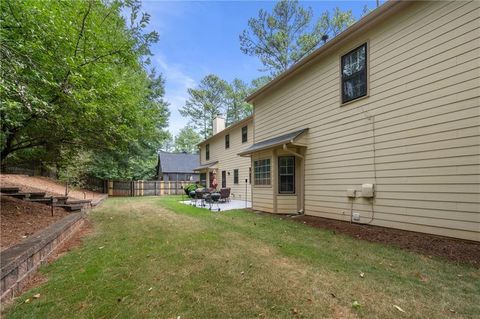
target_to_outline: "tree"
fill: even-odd
[[[166,133],[165,131],[165,137],[162,141],[161,145],[160,145],[159,149],[166,152],[171,152],[173,151],[175,146],[174,143],[174,138],[171,133],[167,131]]]
[[[311,8],[303,8],[297,0],[282,0],[276,3],[272,13],[260,10],[257,18],[251,18],[248,22],[248,28],[240,36],[241,51],[246,54],[258,57],[264,66],[263,71],[268,71],[273,77],[285,71],[319,46],[326,40],[325,35],[332,37],[336,35],[354,22],[351,10],[343,12],[337,7],[331,15],[328,11],[324,12],[316,24],[312,23],[313,13]]]
[[[186,126],[180,130],[175,139],[175,143],[174,148],[176,152],[184,152],[193,154],[198,153],[198,149],[197,145],[201,142],[202,138],[192,127]]]
[[[20,157],[28,153],[36,160],[46,159],[66,163],[80,153],[93,151],[93,157],[118,156],[127,161],[141,154],[153,154],[162,140],[168,117],[168,106],[163,100],[164,79],[153,72],[149,74],[146,70],[150,53],[149,46],[158,40],[158,33],[144,31],[149,21],[149,15],[141,12],[139,1],[106,1],[96,0],[80,1],[6,0],[1,2],[0,21],[0,58],[2,62],[0,85],[1,100],[0,113],[2,122],[0,135],[1,159]],[[129,22],[121,16],[127,12],[131,13]]]
[[[228,126],[249,116],[252,114],[252,106],[245,101],[245,98],[250,94],[251,90],[246,83],[239,79],[234,79],[231,84],[230,84],[226,95],[227,99],[226,104],[227,107],[226,112],[226,125]]]
[[[269,76],[262,76],[260,77],[255,79],[251,81],[251,90],[254,91],[258,90],[272,80],[273,79]]]
[[[208,138],[212,133],[212,124],[215,117],[223,113],[225,109],[226,97],[228,89],[228,83],[215,75],[211,74],[203,78],[197,88],[189,88],[188,93],[189,97],[184,106],[179,110],[181,115],[188,118],[192,127],[199,131],[203,138]]]

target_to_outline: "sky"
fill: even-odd
[[[262,67],[258,58],[246,55],[240,51],[239,35],[247,28],[248,18],[257,17],[259,9],[271,10],[276,2],[270,1],[173,1],[143,0],[142,5],[142,11],[147,12],[152,16],[147,31],[156,30],[160,36],[160,41],[152,46],[152,65],[158,72],[162,73],[166,81],[165,86],[166,93],[165,98],[168,103],[171,114],[169,121],[169,129],[174,137],[179,130],[188,124],[188,119],[182,117],[178,111],[184,104],[188,97],[187,89],[195,87],[204,76],[213,73],[230,82],[235,78],[239,78],[248,83],[264,74],[258,70]],[[343,10],[351,9],[356,19],[360,16],[365,5],[373,9],[376,5],[376,1],[362,1],[301,1],[303,7],[312,7],[314,14],[314,20],[318,18],[324,10],[339,7]]]

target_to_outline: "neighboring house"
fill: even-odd
[[[480,35],[480,2],[410,1],[389,1],[302,60],[246,99],[254,105],[254,144],[239,155],[251,157],[254,175],[252,183],[253,209],[276,213],[303,213],[310,215],[480,241]]]
[[[199,165],[199,154],[177,153],[172,153],[160,151],[158,154],[157,175],[158,180],[167,181],[190,181],[194,182],[199,180],[199,176],[198,173],[194,172],[194,168]]]
[[[225,119],[218,117],[214,120],[213,127],[213,131],[214,135],[199,144],[200,150],[200,164],[196,171],[200,173],[201,184],[210,188],[215,174],[218,184],[217,188],[227,187],[231,188],[231,197],[235,199],[250,200],[251,189],[250,188],[250,175],[251,167],[249,158],[241,157],[236,154],[251,146],[253,139],[253,118],[250,116],[225,128]]]

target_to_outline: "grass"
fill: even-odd
[[[49,279],[46,283],[22,295],[7,311],[6,318],[178,318],[331,318],[475,318],[480,312],[480,273],[477,269],[431,258],[386,246],[369,243],[267,215],[238,211],[216,213],[180,204],[176,197],[152,197],[148,198],[120,198],[110,199],[90,215],[96,230],[85,239],[84,244],[41,270]],[[40,299],[31,299],[37,293],[41,294]]]

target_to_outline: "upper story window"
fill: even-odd
[[[243,143],[247,142],[248,138],[248,126],[244,126],[243,128],[242,126],[242,143]]]
[[[278,184],[279,188],[279,194],[295,194],[295,156],[280,156],[278,159],[278,172],[279,180]]]
[[[257,185],[270,185],[271,183],[271,163],[270,159],[261,159],[263,160],[258,160],[254,161],[254,184]]]
[[[228,134],[226,135],[225,136],[225,149],[228,149],[230,146],[230,141],[229,134]]]
[[[207,161],[210,159],[210,149],[209,144],[206,144],[205,147],[205,157]]]
[[[367,45],[366,43],[342,56],[341,58],[342,82],[342,104],[367,95]]]

